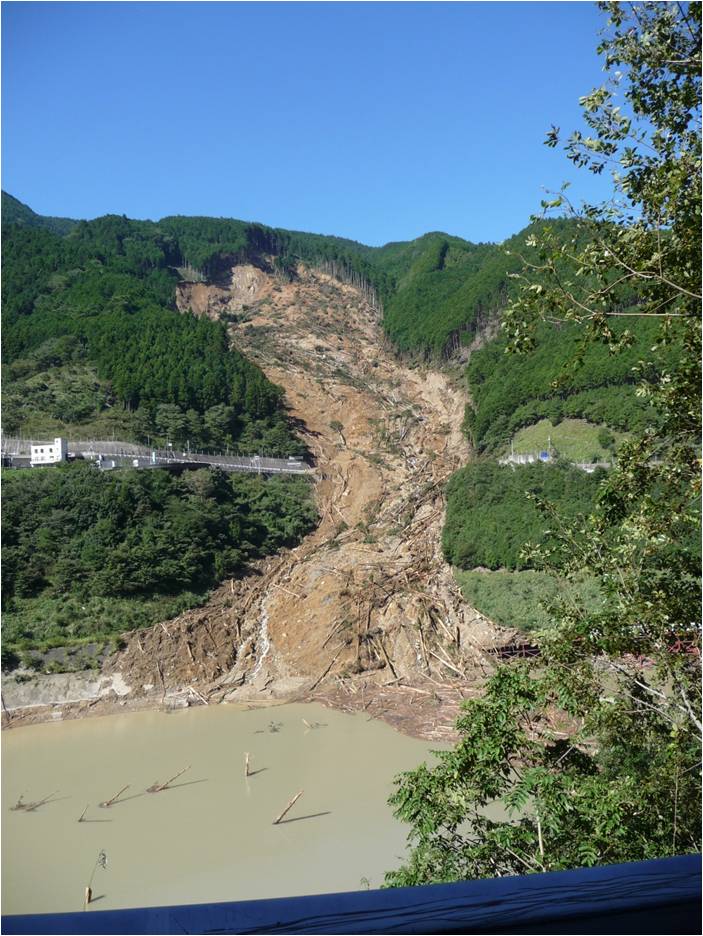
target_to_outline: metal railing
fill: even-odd
[[[171,446],[165,449],[157,449],[142,445],[113,440],[68,441],[68,455],[78,455],[93,460],[120,461],[119,467],[132,467],[143,468],[180,465],[193,467],[199,464],[212,467],[218,467],[223,470],[265,474],[306,474],[312,469],[300,458],[275,458],[263,455],[247,456],[237,456],[229,454],[187,451]],[[2,437],[2,457],[29,458],[32,444],[40,444],[37,441],[18,438]]]

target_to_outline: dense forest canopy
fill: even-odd
[[[227,576],[239,574],[249,561],[295,544],[314,526],[317,516],[308,479],[277,477],[267,479],[252,475],[230,475],[205,469],[174,476],[166,472],[126,470],[104,473],[79,461],[47,471],[20,470],[5,472],[3,479],[3,650],[18,655],[31,648],[102,639],[134,627],[149,624],[197,602],[211,588]]]
[[[617,322],[612,329],[620,335],[627,327],[632,335],[632,344],[613,354],[605,344],[585,344],[577,325],[566,323],[558,330],[543,324],[536,330],[533,349],[529,356],[506,355],[508,340],[506,336],[500,336],[472,354],[467,369],[467,376],[472,396],[472,405],[467,411],[466,425],[474,444],[481,450],[498,448],[513,436],[519,428],[548,417],[554,425],[565,418],[581,418],[620,430],[641,429],[655,417],[652,409],[634,391],[640,377],[636,367],[656,340],[659,325],[654,321],[642,320],[634,328]],[[674,345],[664,348],[656,368],[661,368],[677,354]]]
[[[38,215],[30,208],[14,197],[3,191],[2,196],[2,223],[44,228],[59,234],[67,233],[79,222],[72,219]]]
[[[445,558],[458,568],[521,569],[530,568],[530,562],[522,554],[525,543],[544,543],[548,524],[534,499],[549,501],[566,517],[573,518],[580,514],[586,515],[592,510],[600,483],[606,473],[601,469],[589,474],[565,464],[550,465],[541,463],[516,467],[502,466],[495,462],[480,461],[470,464],[453,475],[447,487],[447,511],[442,543]]]

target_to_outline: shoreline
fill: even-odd
[[[404,685],[357,684],[352,686],[319,687],[313,692],[304,690],[276,692],[275,686],[257,692],[262,698],[253,697],[208,699],[192,686],[166,693],[117,694],[114,690],[92,698],[30,702],[23,705],[7,706],[3,697],[1,727],[3,731],[39,724],[68,721],[85,718],[150,711],[175,712],[192,707],[203,707],[207,705],[226,705],[242,711],[298,703],[320,703],[331,709],[351,714],[366,713],[369,720],[381,720],[403,735],[424,741],[455,742],[458,736],[454,726],[460,711],[460,703],[474,696],[476,691],[450,684],[421,686],[417,683]]]

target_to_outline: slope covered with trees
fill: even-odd
[[[575,132],[565,146],[575,164],[599,172],[613,167],[613,200],[573,214],[587,236],[573,258],[580,278],[567,282],[558,275],[560,245],[543,236],[541,270],[523,269],[519,294],[504,315],[510,348],[530,355],[541,328],[574,325],[587,340],[617,345],[622,308],[612,284],[624,281],[637,293],[637,317],[659,326],[638,370],[638,391],[655,415],[622,446],[591,513],[574,523],[554,512],[550,519],[551,536],[530,558],[568,584],[586,571],[605,597],[595,608],[563,591],[552,604],[548,625],[537,636],[540,659],[499,665],[482,698],[465,703],[456,747],[440,753],[436,767],[423,766],[399,779],[392,800],[397,816],[410,824],[411,853],[405,865],[386,877],[395,886],[528,873],[700,852],[701,677],[700,578],[700,542],[701,134],[701,5],[664,3],[602,4],[608,16],[600,49],[610,81],[582,99],[587,133]],[[506,820],[486,816],[486,806],[499,802],[508,812]],[[571,210],[563,192],[548,207]],[[559,131],[552,130],[547,142],[556,145]]]
[[[202,601],[208,590],[225,577],[240,574],[247,562],[296,544],[317,520],[308,479],[224,474],[208,470],[188,472],[176,477],[165,472],[127,470],[104,473],[80,462],[48,470],[17,470],[3,473],[3,653],[18,656],[32,649],[105,639],[136,626],[145,626]]]
[[[2,224],[16,224],[24,226],[44,228],[58,234],[69,233],[79,222],[73,219],[38,215],[30,208],[6,192],[2,192],[1,210]]]
[[[124,421],[134,438],[213,445],[246,451],[263,450],[272,455],[300,454],[303,448],[287,427],[281,391],[267,380],[261,371],[230,346],[224,324],[176,312],[173,295],[178,277],[173,265],[183,260],[174,239],[149,222],[133,222],[121,217],[105,217],[92,222],[81,222],[64,238],[44,229],[10,225],[4,228],[3,248],[5,299],[3,311],[3,350],[9,411],[5,415],[5,432],[24,428],[21,400],[27,396],[27,378],[79,361],[97,391],[91,401],[84,399],[79,411],[65,412],[55,407],[45,415],[74,425],[108,406],[117,405],[133,417]]]
[[[447,487],[447,512],[442,542],[445,559],[460,569],[486,568],[515,570],[529,568],[529,561],[521,554],[526,543],[544,543],[547,525],[537,501],[549,501],[566,517],[573,518],[579,514],[588,514],[593,506],[598,488],[605,475],[601,468],[591,475],[565,464],[545,465],[540,463],[513,468],[492,462],[483,461],[470,464],[453,475]]]
[[[231,407],[208,422],[228,422],[219,442],[235,446],[247,420],[257,423],[256,431],[246,433],[247,444],[264,437],[281,454],[285,450],[275,393],[234,354],[222,356],[217,348],[227,343],[216,323],[188,323],[169,318],[179,270],[215,281],[237,262],[255,263],[290,279],[301,260],[362,288],[382,312],[383,328],[400,352],[435,360],[459,352],[498,317],[517,291],[516,277],[524,258],[540,262],[533,240],[547,225],[539,220],[503,244],[474,244],[436,231],[415,240],[373,248],[341,238],[282,230],[232,219],[171,216],[155,224],[113,216],[74,224],[63,238],[53,234],[50,225],[16,223],[24,214],[40,218],[8,196],[14,207],[6,213],[5,243],[6,305],[3,344],[6,362],[24,358],[44,341],[68,333],[79,336],[97,379],[110,382],[117,398],[128,411],[141,409],[134,431],[214,443],[216,434],[202,425],[204,412],[214,406]],[[505,339],[497,338],[472,355],[467,375],[474,405],[468,412],[467,428],[478,448],[492,448],[505,442],[516,429],[544,418],[581,417],[625,431],[646,419],[646,406],[631,393],[633,364],[652,337],[646,322],[629,325],[635,341],[628,356],[613,357],[606,344],[588,347],[577,369],[571,365],[580,352],[578,333],[567,329],[555,336],[546,328],[536,335],[537,356],[529,367],[506,358]],[[548,230],[564,247],[579,238],[579,228],[566,218],[549,221]],[[204,349],[211,385],[201,391],[204,371],[193,358],[192,348]],[[180,413],[165,414],[159,424],[154,407],[165,404],[179,407]],[[182,373],[174,374],[173,357],[166,347],[183,353]],[[231,392],[213,390],[225,379],[231,389],[235,370],[237,387]],[[272,437],[267,437],[261,419],[277,424]],[[153,344],[155,330],[163,337]]]
[[[507,354],[508,338],[502,335],[473,353],[467,367],[467,377],[473,403],[467,408],[466,427],[475,446],[480,450],[494,451],[504,445],[520,428],[547,418],[555,425],[565,418],[580,418],[623,431],[642,429],[654,416],[652,408],[635,393],[638,380],[637,365],[646,355],[656,339],[658,328],[656,321],[641,320],[633,326],[617,323],[612,326],[614,341],[627,330],[631,336],[631,344],[615,353],[609,347],[613,342],[583,344],[583,335],[575,324],[567,323],[557,330],[543,324],[536,329],[533,349],[528,357]],[[651,368],[662,368],[675,352],[669,348]]]

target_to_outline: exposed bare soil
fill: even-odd
[[[218,285],[182,284],[178,294],[178,307],[214,317],[229,314],[233,342],[285,390],[288,404],[316,461],[316,495],[322,523],[299,547],[259,563],[246,578],[222,584],[206,606],[144,631],[126,635],[127,648],[106,662],[105,673],[118,674],[130,688],[129,706],[181,700],[258,702],[314,698],[348,710],[363,709],[413,735],[449,739],[460,701],[476,693],[493,663],[490,651],[509,637],[464,602],[440,551],[445,481],[469,456],[460,428],[465,401],[464,391],[445,374],[398,361],[385,341],[376,311],[356,289],[319,272],[302,268],[295,282],[282,282],[254,267],[235,267],[230,280]],[[111,704],[107,698],[94,709],[104,711]]]

